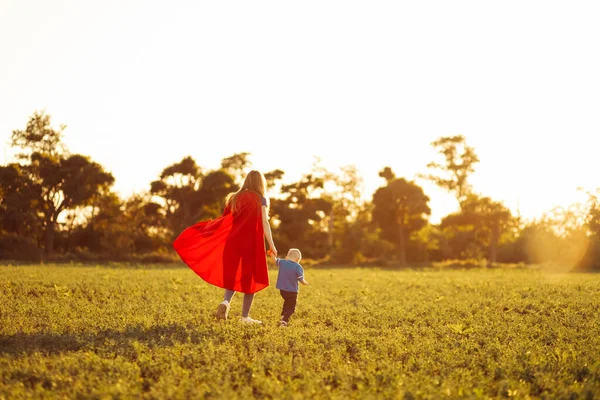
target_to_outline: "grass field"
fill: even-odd
[[[526,270],[402,271],[351,268],[324,269],[306,268],[306,278],[312,286],[301,286],[297,310],[288,329],[276,326],[282,301],[274,285],[258,293],[250,316],[264,321],[264,326],[240,325],[241,297],[235,297],[228,322],[219,324],[212,317],[223,292],[203,282],[187,268],[97,266],[0,266],[0,399],[37,398],[259,398],[503,398],[600,398],[600,274],[555,274]],[[274,284],[276,271],[270,276]]]

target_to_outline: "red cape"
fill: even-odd
[[[234,216],[227,206],[222,215],[216,219],[200,222],[187,228],[175,239],[173,246],[181,258],[197,275],[210,284],[226,289],[234,290],[244,293],[256,293],[269,285],[269,281],[262,218],[262,210],[259,195],[253,192],[242,192],[237,199],[237,210]]]

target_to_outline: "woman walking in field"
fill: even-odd
[[[276,256],[277,252],[274,244],[268,219],[268,203],[265,197],[266,179],[262,173],[252,170],[246,177],[242,186],[237,192],[227,195],[224,213],[216,219],[200,222],[184,230],[174,242],[173,246],[183,261],[198,275],[208,283],[225,289],[224,301],[218,305],[216,317],[223,320],[227,319],[232,298],[236,292],[244,293],[241,321],[247,323],[262,323],[249,317],[249,314],[255,293],[269,286],[269,281],[264,238],[266,238],[270,248]]]

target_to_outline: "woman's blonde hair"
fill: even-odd
[[[263,197],[265,197],[266,187],[266,180],[264,176],[261,172],[255,170],[251,170],[247,175],[241,188],[237,191],[229,194],[226,198],[226,206],[230,206],[232,212],[237,212],[237,202],[238,196],[242,193],[246,191],[250,191],[254,192]]]

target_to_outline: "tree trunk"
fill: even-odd
[[[399,255],[399,262],[401,267],[405,267],[406,265],[406,257],[405,240],[405,236],[404,227],[401,223],[399,226],[398,234],[399,238],[398,248],[399,252],[398,257]]]
[[[330,249],[333,249],[334,241],[334,231],[333,233],[334,227],[334,218],[335,216],[334,211],[334,207],[332,207],[332,208],[329,215],[328,228],[328,244]]]
[[[70,251],[72,233],[74,228],[74,223],[76,216],[77,215],[73,215],[73,217],[69,219],[67,230],[67,236],[64,251],[67,253],[71,252]]]
[[[53,221],[49,221],[46,226],[45,235],[45,248],[47,256],[52,254],[54,249],[55,227],[55,222]]]
[[[496,221],[492,225],[491,234],[491,238],[489,251],[489,255],[488,266],[491,266],[493,262],[494,263],[496,262],[497,258],[498,244],[499,238],[499,225]]]

